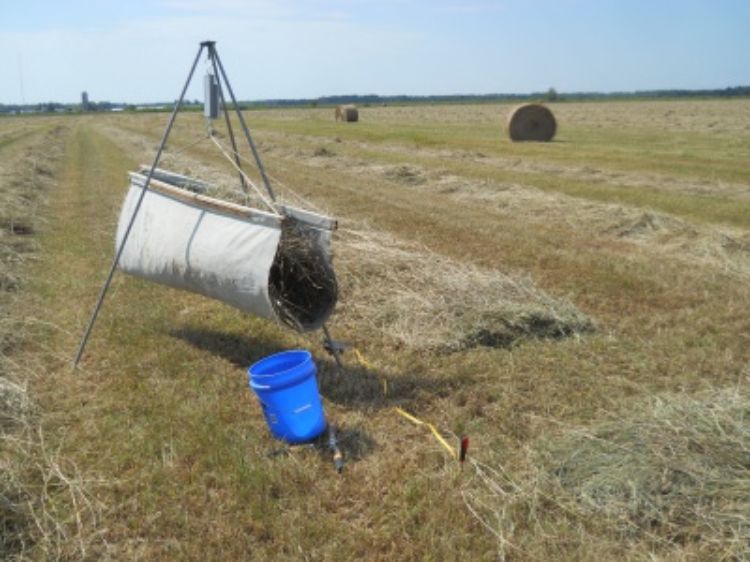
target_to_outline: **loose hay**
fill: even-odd
[[[750,275],[750,235],[746,232],[726,226],[719,228],[714,226],[698,225],[664,213],[642,212],[617,208],[618,218],[605,228],[603,232],[664,253],[673,258],[684,259],[696,264],[701,264],[723,273],[744,276]]]
[[[508,129],[511,140],[516,141],[539,141],[546,142],[551,141],[555,134],[557,126],[555,118],[551,111],[546,106],[539,104],[525,104],[516,108],[511,114],[508,120]]]
[[[23,421],[27,416],[30,408],[26,388],[6,378],[2,373],[3,369],[0,366],[0,433],[9,427]]]
[[[316,148],[313,152],[313,157],[330,157],[337,156],[335,152],[324,146]]]
[[[430,349],[450,351],[479,346],[509,346],[523,338],[558,338],[591,331],[593,323],[569,302],[548,296],[527,278],[509,276],[494,270],[483,269],[439,255],[425,248],[403,242],[385,233],[368,230],[345,230],[335,246],[343,305],[339,313],[343,321],[371,326],[383,334],[386,340],[417,349]]]
[[[427,181],[422,170],[417,167],[408,165],[397,165],[397,166],[386,167],[384,174],[386,178],[396,182],[408,185],[419,185],[423,184]]]
[[[720,548],[726,559],[747,559],[750,555],[750,395],[733,389],[712,392],[695,398],[682,394],[658,397],[634,406],[628,415],[612,418],[594,427],[572,432],[543,446],[543,457],[549,480],[561,501],[569,503],[570,509],[604,519],[624,536],[655,539],[672,544],[698,543]]]
[[[334,272],[320,246],[317,231],[288,218],[283,225],[281,238],[275,259],[269,274],[269,296],[277,314],[283,323],[299,331],[303,331],[313,326],[318,327],[324,323],[335,305],[338,294],[338,288]]]

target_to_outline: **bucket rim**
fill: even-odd
[[[305,349],[295,349],[278,352],[262,358],[248,367],[247,371],[251,388],[257,391],[272,391],[292,385],[312,375],[313,376],[317,370],[310,351]],[[261,374],[252,372],[255,370],[261,370],[263,366],[274,361],[286,356],[296,356],[300,358],[289,368],[269,374]],[[302,368],[308,363],[312,363],[312,370]]]

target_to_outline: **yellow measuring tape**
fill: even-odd
[[[403,417],[417,425],[428,427],[438,441],[451,455],[456,460],[460,459],[458,453],[445,439],[439,432],[433,424],[424,421],[410,414],[398,406],[392,409]],[[352,348],[359,362],[362,366],[376,372],[374,365],[370,362],[361,354],[357,348]],[[381,380],[383,387],[384,396],[387,396],[388,390],[387,379],[383,376]]]
[[[361,354],[357,348],[352,348],[360,364],[364,367],[372,371],[376,371],[375,366],[371,363]],[[388,386],[386,377],[381,377],[381,381],[383,389],[384,396],[387,396],[388,392]]]
[[[394,407],[394,410],[402,416],[416,424],[427,426],[441,445],[448,451],[455,460],[458,460],[458,454],[442,436],[438,431],[433,424],[423,421],[408,413],[399,407]]]

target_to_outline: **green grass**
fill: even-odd
[[[594,201],[618,203],[657,210],[705,223],[718,223],[746,227],[750,224],[750,197],[728,197],[724,194],[694,193],[688,190],[665,190],[660,184],[660,177],[704,182],[707,187],[725,182],[745,184],[750,176],[750,135],[742,136],[635,128],[626,129],[588,128],[565,124],[553,143],[511,143],[503,137],[500,116],[505,109],[500,105],[497,122],[469,127],[459,124],[384,121],[371,123],[340,124],[320,116],[296,119],[255,118],[250,126],[261,136],[267,131],[276,134],[297,135],[296,139],[308,142],[338,138],[344,141],[344,152],[348,155],[382,163],[417,163],[431,169],[440,169],[466,177],[518,183]],[[468,163],[458,157],[433,156],[410,152],[408,147],[455,150],[462,154],[475,153],[502,158],[504,162],[516,161],[602,170],[614,174],[614,178],[591,179],[568,177],[543,171],[526,171],[510,166],[475,159]],[[618,185],[617,173],[639,174],[643,177],[642,186]],[[366,142],[368,146],[352,150],[347,147],[351,142]],[[152,135],[158,139],[158,122],[152,122]],[[401,153],[390,150],[395,145],[405,145]]]
[[[347,141],[361,141],[385,145],[397,143],[422,147],[442,147],[514,157],[525,157],[563,164],[584,164],[616,170],[649,171],[717,181],[746,181],[750,170],[750,133],[741,136],[701,133],[674,132],[652,129],[613,129],[584,127],[563,123],[554,141],[548,144],[509,142],[503,130],[506,109],[499,106],[495,122],[469,126],[452,123],[422,123],[412,120],[405,122],[392,121],[371,123],[365,121],[351,124],[336,123],[324,118],[292,120],[286,119],[255,119],[251,126],[258,131],[270,131],[314,137],[323,139],[337,137]]]
[[[706,193],[697,194],[683,191],[664,191],[656,180],[643,186],[619,185],[617,179],[603,179],[595,181],[572,178],[536,171],[517,171],[512,168],[502,168],[496,164],[483,164],[481,160],[467,164],[459,160],[447,162],[444,158],[412,156],[405,160],[403,154],[370,150],[357,150],[357,156],[366,158],[372,162],[396,164],[401,163],[419,164],[429,169],[438,169],[464,177],[479,180],[491,179],[499,182],[514,183],[533,187],[553,193],[557,192],[583,199],[608,203],[616,203],[656,210],[705,223],[720,223],[742,227],[750,227],[750,198],[744,197],[740,199]],[[681,167],[667,168],[673,173],[689,175],[689,171],[702,166],[691,163],[687,170]],[[591,162],[611,170],[611,160],[597,161],[593,157]],[[712,163],[704,163],[702,169],[710,168],[715,175],[716,170]],[[532,158],[542,161],[544,155],[537,151]],[[581,165],[582,160],[576,160],[576,165]],[[620,171],[629,168],[613,168]],[[701,176],[689,176],[694,180]],[[746,171],[743,177],[748,178]]]

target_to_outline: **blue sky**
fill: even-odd
[[[0,103],[75,102],[86,89],[92,100],[136,102],[172,100],[177,96],[201,40],[214,39],[239,99],[297,98],[341,94],[400,94],[523,93],[555,87],[559,91],[623,91],[676,88],[717,88],[750,84],[750,0],[476,0],[460,1],[356,0],[146,0],[90,1],[0,0]],[[196,80],[188,97],[201,98],[200,80]]]

